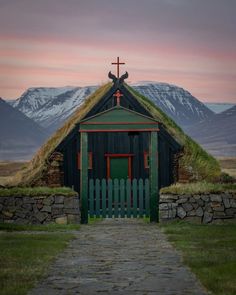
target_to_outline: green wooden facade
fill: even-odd
[[[88,212],[92,212],[96,216],[134,217],[140,217],[150,212],[150,221],[154,222],[158,222],[158,158],[157,154],[158,148],[158,141],[159,123],[152,118],[122,107],[118,106],[97,114],[80,122],[80,127],[79,131],[81,135],[80,157],[81,169],[81,186],[80,190],[81,200],[81,223],[88,223]],[[130,183],[125,181],[125,177],[129,176],[125,170],[129,165],[128,160],[132,155],[125,157],[124,155],[117,158],[111,158],[115,155],[106,155],[112,159],[108,161],[110,173],[107,180],[103,179],[100,187],[97,181],[95,185],[89,180],[88,171],[88,137],[90,133],[103,133],[105,132],[109,133],[132,132],[144,132],[149,134],[149,176],[148,189],[146,183],[145,187],[149,194],[144,201],[143,194],[143,179],[139,180],[139,188],[137,191],[137,180],[133,180],[132,185],[132,192]],[[92,196],[95,190],[96,199],[92,200]],[[124,179],[122,179],[122,169],[124,169],[123,174]],[[111,183],[112,179],[114,179],[114,183]]]
[[[63,155],[63,163],[61,170],[63,177],[63,185],[71,187],[79,193],[82,223],[87,223],[89,215],[108,217],[116,216],[130,218],[149,216],[152,222],[158,222],[159,191],[161,187],[168,186],[176,181],[178,176],[178,157],[182,147],[166,129],[162,123],[155,119],[151,104],[145,105],[144,98],[139,98],[125,85],[124,80],[115,78],[112,86],[102,93],[97,92],[98,97],[92,96],[86,100],[83,112],[73,126],[55,150]]]

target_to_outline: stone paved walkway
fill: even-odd
[[[165,295],[204,295],[208,294],[202,288],[193,275],[181,262],[181,257],[166,239],[165,236],[156,225],[151,225],[138,220],[108,220],[89,225],[82,226],[81,230],[77,232],[76,239],[72,241],[69,247],[62,253],[51,267],[49,271],[49,276],[28,294],[33,295],[66,295],[75,294],[92,295],[96,294],[129,295],[152,295],[156,294]]]

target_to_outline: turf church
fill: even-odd
[[[160,188],[176,182],[189,182],[203,180],[211,182],[220,176],[220,168],[218,162],[189,137],[164,113],[147,98],[137,92],[124,81],[129,77],[127,72],[120,76],[119,69],[121,63],[118,57],[114,63],[117,67],[116,75],[109,72],[108,76],[113,81],[100,87],[83,102],[69,119],[53,135],[38,151],[28,165],[12,179],[9,185],[58,187],[65,186],[70,187],[78,192],[81,209],[81,221],[87,223],[88,215],[92,216],[115,217],[125,217],[150,216],[151,221],[158,221],[158,197]]]
[[[127,72],[120,76],[119,69],[121,63],[117,57],[117,61],[112,64],[117,64],[117,74],[113,75],[110,71],[108,75],[112,81],[112,85],[108,91],[104,93],[97,103],[92,106],[85,115],[74,127],[71,131],[56,148],[56,151],[63,155],[63,185],[72,187],[79,192],[80,196],[86,198],[89,189],[88,184],[91,179],[125,179],[150,180],[150,195],[153,199],[155,209],[157,212],[158,192],[159,188],[169,185],[177,179],[178,175],[176,160],[176,155],[180,152],[181,148],[180,144],[167,132],[161,122],[154,118],[150,112],[145,108],[141,104],[130,91],[124,80],[129,77]]]

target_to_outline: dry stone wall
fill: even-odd
[[[182,220],[194,222],[199,223],[220,223],[226,221],[236,221],[236,193],[222,193],[220,194],[203,194],[183,195],[161,194],[160,199],[159,209],[160,215],[160,221]]]
[[[0,222],[3,223],[30,224],[39,224],[56,223],[60,224],[75,223],[79,223],[80,221],[79,200],[78,196],[52,195],[47,196],[14,196],[0,197]]]

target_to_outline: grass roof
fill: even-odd
[[[75,126],[89,111],[105,94],[112,86],[112,83],[107,83],[99,88],[85,100],[85,101],[72,115],[64,124],[61,128],[60,128],[45,142],[25,168],[20,171],[14,176],[7,179],[3,184],[7,186],[29,186],[38,179],[40,179],[43,173],[43,172],[47,170],[47,162],[49,157],[55,149],[62,141],[73,129]]]
[[[200,146],[184,133],[181,128],[152,102],[147,98],[142,95],[126,84],[125,86],[133,95],[153,116],[155,118],[162,122],[166,129],[184,148],[183,155],[180,160],[180,164],[188,171],[190,171],[194,178],[200,180],[204,179],[210,181],[220,176],[220,166],[216,159],[203,150]],[[65,123],[60,129],[58,129],[40,149],[29,163],[23,170],[18,172],[14,177],[9,178],[4,185],[19,185],[23,186],[30,185],[38,179],[40,179],[43,174],[47,169],[47,163],[48,159],[54,150],[73,129],[78,122],[90,111],[110,89],[112,87],[112,83],[107,83],[99,88],[91,95],[84,102]]]
[[[165,128],[183,147],[183,155],[180,159],[179,165],[181,166],[193,176],[193,180],[203,180],[212,181],[220,177],[221,170],[218,161],[214,157],[209,154],[198,144],[187,135],[183,131],[180,127],[150,100],[126,84],[125,86],[143,106],[145,108],[157,119],[163,124]]]

